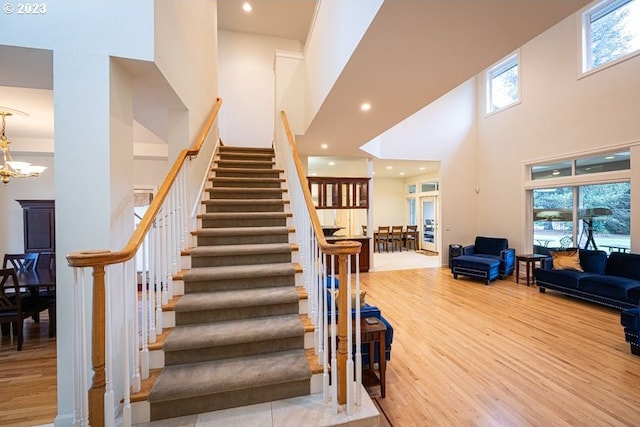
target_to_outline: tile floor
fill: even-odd
[[[216,426],[233,427],[296,427],[303,426],[307,427],[316,426],[379,427],[379,412],[363,387],[362,398],[362,405],[349,415],[342,410],[337,414],[332,414],[329,404],[325,404],[322,400],[322,394],[316,394],[273,402],[182,417],[145,423],[136,424],[135,427],[212,427]]]
[[[435,268],[440,266],[440,260],[438,254],[428,255],[414,251],[401,251],[403,252],[388,253],[384,252],[380,253],[377,252],[373,254],[372,271],[379,271],[400,270],[422,268]]]

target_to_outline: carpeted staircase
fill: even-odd
[[[292,261],[292,252],[297,249],[289,240],[290,230],[287,226],[281,171],[274,168],[273,149],[231,147],[221,146],[208,190],[209,199],[203,202],[207,211],[200,215],[201,228],[197,230],[197,246],[191,250],[191,269],[183,275],[184,294],[175,305],[175,326],[162,345],[165,366],[154,383],[148,398],[151,420],[156,420],[270,401],[309,394],[312,373],[304,351],[304,329],[300,314],[300,295],[295,284],[296,270]]]

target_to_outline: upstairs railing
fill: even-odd
[[[74,393],[74,426],[114,426],[116,417],[121,414],[124,426],[131,426],[130,393],[140,391],[141,380],[149,376],[149,343],[153,343],[162,331],[162,308],[173,296],[173,275],[179,271],[181,251],[190,244],[190,217],[186,194],[187,158],[197,157],[217,117],[222,101],[218,98],[192,148],[181,151],[125,247],[118,251],[85,251],[68,254],[68,265],[74,268]],[[87,268],[92,270],[91,322],[87,319],[85,277]],[[89,382],[89,355],[93,374]],[[90,325],[90,337],[85,329]]]
[[[361,402],[362,364],[361,359],[360,310],[351,308],[360,307],[359,264],[360,243],[352,241],[339,241],[335,244],[331,244],[326,241],[307,183],[286,114],[283,110],[281,116],[286,135],[288,141],[276,141],[276,160],[284,164],[297,238],[300,249],[300,257],[303,268],[304,284],[309,297],[309,315],[315,327],[314,341],[318,361],[323,367],[323,390],[325,402],[332,402],[334,412],[338,411],[338,405],[346,405],[346,412],[351,413]],[[351,293],[355,293],[355,307],[352,307]],[[336,284],[339,284],[338,301],[336,299]],[[355,265],[355,275],[350,274]],[[338,311],[336,320],[336,301]],[[329,382],[329,371],[332,378]]]

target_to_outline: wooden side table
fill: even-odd
[[[535,285],[535,281],[534,270],[537,262],[540,262],[540,267],[542,267],[542,261],[549,256],[546,255],[538,254],[524,254],[520,255],[516,255],[516,283],[519,283],[520,273],[520,263],[523,262],[525,263],[526,271],[526,283],[528,287],[531,279]]]
[[[365,318],[361,318],[361,345],[368,344],[369,348],[369,369],[365,372],[363,364],[363,384],[365,387],[380,386],[380,394],[384,399],[386,392],[386,356],[385,341],[387,328],[384,323],[374,316],[369,318],[375,319],[377,323],[366,323]],[[378,344],[378,349],[380,357],[378,373],[376,375],[375,366],[375,345]],[[355,320],[352,329],[354,336],[354,348],[355,346]],[[331,349],[329,346],[329,359],[331,359]]]
[[[382,321],[372,316],[370,319],[375,319],[377,323],[370,324],[361,318],[361,344],[369,343],[369,369],[363,379],[363,383],[371,381],[371,384],[365,384],[365,386],[370,385],[380,385],[380,389],[381,397],[385,398],[386,390],[385,384],[386,380],[386,354],[385,349],[386,327]],[[379,375],[376,375],[374,367],[375,346],[376,342],[378,344],[379,354]]]

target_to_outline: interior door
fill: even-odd
[[[437,197],[435,196],[421,197],[422,215],[422,222],[421,226],[422,230],[422,234],[421,249],[434,252],[437,252],[438,227],[437,220]]]

